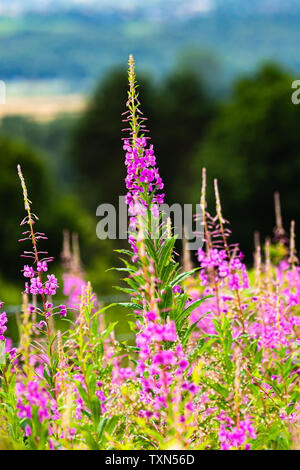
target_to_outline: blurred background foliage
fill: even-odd
[[[273,195],[276,190],[281,194],[284,226],[288,231],[291,219],[298,220],[299,216],[300,132],[299,134],[300,114],[300,107],[293,104],[291,100],[291,76],[277,65],[269,64],[261,67],[253,76],[242,78],[235,82],[231,96],[219,105],[215,116],[204,139],[198,144],[198,148],[192,157],[194,173],[199,177],[202,166],[207,167],[208,181],[208,197],[209,207],[213,207],[213,178],[218,178],[225,217],[231,221],[234,238],[241,243],[242,250],[250,257],[252,244],[254,230],[260,231],[262,242],[274,225]],[[194,197],[198,184],[195,185],[191,197]]]
[[[6,80],[10,86],[23,87],[28,96],[41,93],[38,81],[55,88],[53,96],[57,93],[87,93],[87,103],[83,112],[58,115],[47,121],[22,115],[5,115],[0,122],[0,214],[1,218],[0,299],[11,304],[19,304],[22,281],[19,239],[22,231],[19,224],[24,215],[21,190],[16,171],[17,164],[21,162],[35,213],[40,217],[39,229],[48,235],[47,249],[56,259],[55,271],[61,275],[60,258],[63,228],[78,233],[84,270],[100,297],[114,294],[113,285],[118,282],[115,273],[106,269],[118,263],[114,249],[120,247],[120,241],[99,241],[96,236],[96,207],[102,203],[118,204],[118,196],[125,194],[125,174],[121,114],[125,109],[127,84],[126,63],[129,52],[133,52],[136,58],[141,101],[164,182],[167,202],[198,203],[200,196],[202,167],[206,166],[208,177],[208,210],[214,215],[213,178],[218,177],[225,218],[231,222],[233,241],[239,241],[248,265],[252,263],[253,232],[259,230],[262,242],[274,226],[274,190],[281,193],[284,226],[288,230],[290,219],[299,219],[300,121],[300,107],[291,103],[291,84],[300,66],[298,48],[300,8],[297,2],[285,2],[285,7],[276,2],[261,0],[248,3],[248,10],[239,6],[248,2],[237,0],[216,2],[220,6],[204,14],[194,12],[191,1],[182,13],[179,0],[157,1],[155,9],[147,1],[135,11],[125,13],[118,10],[89,12],[84,7],[71,10],[30,11],[22,15],[0,15],[0,78]],[[170,14],[159,16],[157,8],[168,9]]]

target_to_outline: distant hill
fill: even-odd
[[[300,8],[298,0],[257,0],[190,0],[187,2],[184,0],[142,0],[106,0],[25,0],[0,0],[0,11],[3,13],[18,14],[26,12],[38,12],[42,11],[47,12],[72,10],[97,11],[106,11],[140,13],[144,12],[147,16],[150,10],[155,14],[162,13],[167,11],[176,15],[188,15],[196,13],[203,13],[213,11],[220,11],[225,10],[231,13],[238,14],[261,13],[288,12],[293,13]]]
[[[135,54],[139,68],[158,74],[164,74],[177,63],[178,54],[189,49],[207,51],[217,58],[219,65],[220,82],[227,83],[236,75],[250,71],[262,60],[271,60],[280,62],[296,73],[300,72],[300,58],[298,45],[300,41],[300,6],[298,0],[281,1],[259,0],[166,0],[84,0],[49,0],[44,2],[33,0],[0,0],[0,79],[8,81],[23,80],[60,80],[73,85],[72,92],[84,86],[89,87],[114,64],[124,65],[130,52]],[[201,62],[201,54],[192,54],[190,60],[199,66],[205,68],[208,56],[204,54],[205,60]]]

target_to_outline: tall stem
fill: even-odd
[[[39,260],[36,237],[34,231],[33,226],[34,222],[32,216],[30,208],[30,201],[28,195],[26,184],[22,173],[20,165],[17,166],[18,174],[20,179],[23,192],[25,207],[26,212],[27,210],[28,218],[28,223],[30,228],[31,238],[34,250],[34,255],[36,264],[38,264]],[[44,293],[41,294],[44,311],[48,337],[50,338],[50,331],[47,317],[47,313],[46,302]],[[41,272],[39,270],[38,275],[40,283],[42,284]]]

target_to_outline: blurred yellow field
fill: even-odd
[[[77,94],[73,94],[69,95],[41,96],[32,96],[28,97],[22,96],[7,96],[5,104],[0,105],[0,119],[6,116],[19,115],[31,117],[37,120],[44,121],[50,120],[61,114],[67,114],[80,113],[85,107],[86,99],[83,95]]]

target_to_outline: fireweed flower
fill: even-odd
[[[58,286],[58,282],[54,274],[47,274],[47,279],[44,283],[41,274],[48,271],[48,263],[52,261],[51,257],[40,259],[40,256],[48,253],[38,251],[38,239],[47,239],[44,233],[34,231],[34,225],[36,220],[38,220],[37,216],[31,212],[31,202],[29,199],[26,184],[21,169],[20,165],[18,165],[18,174],[20,179],[23,192],[24,202],[25,208],[27,215],[21,223],[21,227],[26,224],[30,227],[28,231],[23,232],[24,238],[19,241],[31,240],[33,248],[33,252],[24,251],[22,256],[26,258],[32,259],[36,267],[36,273],[33,266],[25,265],[23,272],[25,277],[31,279],[27,282],[25,282],[25,294],[40,295],[42,300],[43,308],[47,330],[48,337],[50,336],[50,332],[48,323],[48,319],[52,312],[53,305],[50,306],[46,299],[47,296],[53,296],[56,294]],[[31,304],[30,311],[33,314],[34,308]],[[40,327],[44,323],[40,322]]]
[[[59,312],[61,317],[66,317],[67,313],[67,309],[65,305],[60,305],[59,307],[60,311]]]
[[[144,281],[144,285],[139,280],[140,288],[143,293],[143,312],[136,324],[139,331],[136,336],[136,344],[138,351],[138,359],[135,374],[126,373],[119,366],[119,361],[115,360],[114,375],[114,383],[121,383],[125,380],[138,380],[141,388],[140,393],[140,402],[143,406],[138,415],[149,419],[156,418],[166,419],[169,407],[176,407],[183,423],[194,410],[194,403],[193,398],[200,388],[189,377],[192,372],[188,358],[182,347],[175,323],[173,319],[163,317],[159,310],[161,298],[155,296],[162,279],[156,277],[154,263],[150,256],[146,262],[143,233],[145,221],[149,215],[155,218],[159,217],[158,207],[164,201],[163,184],[157,167],[153,146],[147,146],[147,137],[143,136],[146,131],[137,94],[133,59],[131,55],[129,62],[129,88],[126,117],[125,121],[129,123],[130,139],[124,139],[125,161],[127,168],[126,186],[128,191],[126,201],[129,207],[130,221],[130,227],[137,230],[137,234],[130,233],[129,240],[133,253],[133,261],[140,261],[141,267],[138,273]],[[187,297],[182,291],[180,285],[175,283],[171,290],[171,295],[177,296],[178,302],[182,301],[183,308],[187,305]],[[172,237],[170,223],[165,229],[170,239]],[[167,259],[171,265],[168,269],[172,267],[171,255]],[[157,242],[159,246],[164,244],[163,239]],[[115,374],[117,366],[119,372]],[[138,316],[142,313],[137,311]],[[184,381],[186,386],[182,386]]]
[[[40,272],[44,271],[45,273],[48,269],[48,266],[46,261],[38,261],[37,266],[37,271]]]
[[[180,285],[177,285],[172,288],[174,289],[172,289],[174,294],[179,294],[181,293],[181,289]]]
[[[84,280],[80,277],[79,276],[66,273],[66,274],[63,275],[63,282],[64,280],[63,291],[64,295],[69,297],[68,300],[68,306],[71,308],[78,308],[80,303],[80,298],[82,290],[82,289],[86,284]]]
[[[169,400],[173,404],[177,399],[177,397],[183,393],[187,393],[192,396],[198,391],[198,387],[192,382],[186,381],[186,386],[182,385],[182,380],[183,374],[189,369],[189,362],[181,347],[180,343],[173,349],[163,349],[165,342],[169,343],[178,343],[178,337],[174,322],[162,324],[149,321],[141,332],[137,334],[136,343],[139,350],[139,356],[136,371],[139,375],[142,388],[140,398],[145,407],[140,413],[140,416],[151,417],[153,413],[160,413],[167,409]],[[191,412],[193,409],[193,402],[189,401],[186,405],[186,410],[182,412]]]
[[[51,419],[55,420],[59,417],[55,400],[53,400],[45,388],[40,386],[37,381],[28,381],[26,385],[19,382],[16,383],[16,389],[17,403],[16,407],[18,410],[18,417],[30,421],[33,417],[36,412],[40,423]],[[27,436],[31,434],[31,428],[30,423],[27,423],[25,432]]]
[[[135,332],[135,346],[116,340],[111,325],[107,325],[102,316],[106,308],[98,310],[95,296],[80,270],[67,270],[64,275],[64,291],[69,296],[68,307],[79,311],[70,329],[62,334],[51,320],[52,315],[67,316],[67,307],[51,301],[58,288],[57,278],[48,271],[52,259],[38,249],[38,240],[47,238],[34,230],[37,218],[32,212],[23,175],[18,167],[27,215],[21,224],[29,226],[22,239],[32,242],[32,251],[24,251],[26,262],[22,272],[25,284],[20,325],[21,341],[16,349],[8,338],[3,345],[7,322],[7,315],[0,310],[0,350],[6,354],[7,364],[0,364],[0,396],[4,406],[0,408],[1,433],[7,433],[11,441],[30,449],[78,449],[111,448],[119,441],[123,448],[146,448],[164,449],[174,445],[184,449],[209,449],[236,450],[288,448],[297,443],[300,406],[298,402],[299,386],[300,271],[296,257],[294,227],[292,222],[290,236],[285,236],[277,209],[276,242],[266,242],[264,252],[256,239],[254,270],[248,272],[237,244],[229,244],[230,232],[222,215],[218,189],[215,181],[217,217],[211,217],[206,210],[206,179],[203,178],[201,201],[205,239],[204,248],[198,251],[198,268],[188,279],[188,273],[180,271],[174,252],[171,224],[167,226],[168,239],[142,237],[148,217],[159,218],[159,206],[163,201],[163,185],[158,170],[153,146],[149,145],[136,89],[133,58],[130,58],[129,75],[130,88],[125,118],[130,132],[124,143],[127,172],[126,182],[131,231],[129,241],[133,250],[122,250],[136,262],[124,260],[128,273],[126,293],[132,300],[121,305],[130,307],[136,321],[129,324]]]
[[[256,439],[256,433],[254,428],[249,417],[247,417],[239,423],[239,427],[234,426],[231,419],[226,416],[220,414],[220,415],[217,419],[221,421],[219,433],[219,440],[221,444],[221,449],[226,450],[243,448],[248,451],[251,447],[250,444],[246,442],[249,439]]]
[[[144,135],[147,131],[144,123],[145,119],[142,114],[139,108],[140,104],[138,97],[133,57],[130,55],[128,72],[130,88],[128,93],[127,110],[124,114],[123,122],[129,123],[130,127],[123,131],[130,131],[130,138],[124,138],[123,150],[126,152],[125,159],[125,164],[127,168],[127,175],[125,180],[127,191],[126,202],[129,207],[130,221],[130,226],[134,231],[138,226],[138,216],[144,216],[148,209],[156,219],[159,216],[158,205],[163,203],[165,194],[161,192],[164,186],[157,167],[156,166],[156,159],[152,143],[148,146],[147,140],[150,138]],[[129,242],[133,250],[136,259],[138,252],[136,245],[136,238],[132,233],[129,237]]]
[[[63,276],[63,295],[68,296],[67,305],[70,309],[78,310],[80,305],[81,299],[82,290],[86,290],[88,283],[83,279],[79,276],[71,273],[64,273]],[[93,305],[93,312],[96,311],[97,305],[97,296],[94,292],[92,297]]]
[[[26,277],[30,278],[34,277],[34,272],[33,268],[27,265],[25,265],[24,268],[24,277]]]
[[[7,321],[7,317],[6,312],[0,312],[0,341],[5,341],[4,333],[5,333],[7,329],[6,325]]]

